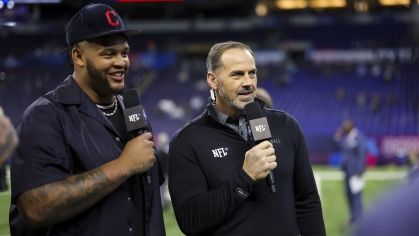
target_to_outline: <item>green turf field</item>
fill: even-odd
[[[328,236],[342,236],[349,235],[352,229],[345,225],[348,215],[348,209],[346,201],[344,197],[344,189],[339,170],[335,168],[331,168],[326,166],[314,166],[315,175],[319,178],[320,182],[319,186],[321,196],[325,223]],[[393,174],[402,174],[406,172],[406,168],[398,168],[389,166],[371,169],[368,170],[367,174],[372,174],[371,179],[367,180],[364,192],[364,205],[367,210],[381,197],[391,190],[394,186],[402,181],[395,177],[387,178]],[[5,235],[9,235],[8,218],[8,213],[10,201],[10,191],[8,192],[0,192],[0,236]],[[183,235],[177,225],[172,208],[164,211],[166,230],[167,236],[174,236]],[[378,173],[378,178],[374,178],[374,173]],[[380,179],[380,175],[386,178]]]

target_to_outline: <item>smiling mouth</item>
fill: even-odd
[[[113,80],[118,81],[122,81],[124,78],[125,73],[123,72],[116,72],[114,73],[109,73],[109,75]]]

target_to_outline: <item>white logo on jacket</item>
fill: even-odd
[[[214,157],[222,158],[226,156],[228,153],[229,148],[227,147],[223,147],[225,148],[220,148],[214,149],[212,150]]]

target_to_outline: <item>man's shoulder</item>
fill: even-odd
[[[48,93],[40,97],[30,105],[27,108],[24,112],[22,117],[23,119],[30,118],[38,118],[42,117],[46,115],[50,115],[50,114],[53,110],[53,106],[55,106],[56,105],[52,99],[51,101],[51,92]]]
[[[68,97],[70,98],[76,96],[76,98],[72,98],[72,100],[80,100],[75,93],[75,86],[71,80],[71,76],[69,76],[59,85],[54,89],[45,94],[40,97],[27,107],[22,116],[22,120],[30,118],[35,119],[48,119],[53,114],[60,110],[64,109],[64,104],[61,100]],[[73,89],[70,94],[69,89]]]
[[[275,115],[278,116],[285,116],[290,115],[284,111],[280,110],[277,110],[269,108],[264,107],[262,110],[264,113]]]
[[[208,116],[204,111],[204,113],[195,118],[187,123],[177,130],[172,138],[172,142],[176,142],[179,139],[183,137],[190,137],[197,129],[197,127],[204,125],[204,121],[205,123],[208,118]]]
[[[268,108],[263,108],[263,112],[266,117],[268,117],[268,119],[277,119],[285,121],[287,123],[298,124],[298,122],[295,118],[295,117],[290,114],[286,112],[281,110],[277,110]]]
[[[22,115],[20,123],[24,121],[29,119],[33,119],[40,120],[48,122],[54,121],[56,119],[56,115],[58,111],[63,109],[63,105],[58,102],[57,103],[56,95],[57,89],[55,89],[51,91],[40,97],[36,100],[30,105],[26,108]]]

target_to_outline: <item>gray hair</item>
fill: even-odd
[[[250,52],[253,57],[255,57],[253,52],[249,46],[245,44],[238,42],[230,41],[226,41],[228,42],[219,43],[214,45],[209,52],[207,57],[206,64],[208,73],[209,72],[214,72],[219,68],[222,66],[221,57],[226,50],[230,49],[234,49],[236,48],[246,50]]]

